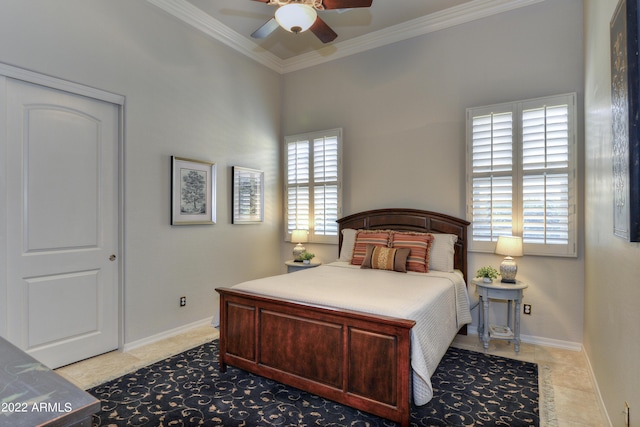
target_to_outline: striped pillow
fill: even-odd
[[[390,239],[390,232],[386,230],[359,230],[356,234],[355,243],[351,260],[351,265],[361,265],[365,257],[367,245],[370,244],[376,246],[388,247]]]
[[[365,258],[361,266],[362,269],[372,269],[389,270],[407,273],[406,267],[407,259],[411,249],[405,248],[390,248],[378,246],[367,245],[367,250]]]
[[[429,271],[430,250],[434,239],[433,235],[429,233],[403,232],[393,232],[391,236],[391,247],[396,248],[407,248],[411,249],[407,262],[407,270],[415,272],[425,273]]]

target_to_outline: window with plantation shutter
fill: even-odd
[[[493,253],[498,236],[503,235],[522,236],[525,255],[576,256],[576,148],[575,93],[557,96],[467,109],[467,217],[472,222],[470,250]]]
[[[341,128],[327,131],[285,137],[285,152],[287,173],[285,187],[285,227],[286,239],[290,240],[291,232],[296,229],[309,230],[309,241],[320,243],[338,243],[338,231],[337,220],[341,212]]]

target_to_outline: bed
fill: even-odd
[[[409,426],[411,398],[418,405],[426,403],[431,397],[430,377],[456,333],[471,321],[465,287],[467,270],[466,243],[467,221],[442,214],[414,209],[380,209],[353,214],[339,220],[340,261],[294,273],[246,282],[233,287],[216,289],[220,295],[220,368],[223,372],[230,365],[304,390],[399,423],[403,426]],[[344,255],[349,234],[370,232],[374,235],[381,230],[392,230],[408,235],[430,233],[453,237],[451,248],[451,271],[410,272],[406,274],[375,269],[362,269],[347,262]],[[424,292],[431,303],[424,309],[416,292]],[[366,292],[350,287],[357,283],[366,284]],[[424,280],[429,280],[429,286],[424,286]]]

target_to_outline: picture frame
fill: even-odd
[[[264,172],[260,170],[236,166],[232,166],[232,197],[233,203],[232,224],[252,224],[264,222]]]
[[[630,242],[640,242],[640,90],[639,59],[636,53],[639,47],[638,36],[638,21],[639,17],[638,2],[634,0],[620,0],[616,8],[610,24],[612,124],[612,166],[614,223],[613,228],[614,234]]]
[[[171,225],[205,225],[216,224],[216,178],[217,168],[215,163],[175,156],[171,156],[172,183],[171,196]]]

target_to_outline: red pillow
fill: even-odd
[[[365,257],[368,244],[375,246],[389,247],[390,232],[385,230],[358,230],[355,237],[355,241],[351,263],[353,265],[361,265]]]
[[[434,239],[433,235],[429,233],[403,232],[393,232],[391,236],[391,247],[396,248],[408,248],[411,250],[407,261],[407,270],[415,272],[425,273],[429,271],[430,250]]]

